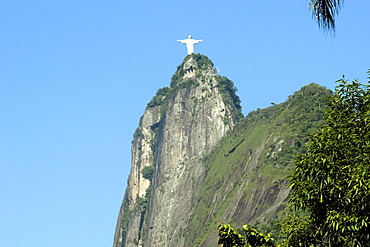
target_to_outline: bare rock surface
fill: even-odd
[[[201,185],[205,172],[205,168],[201,162],[201,158],[211,150],[228,131],[232,129],[238,119],[234,112],[241,110],[230,104],[225,103],[225,93],[220,92],[219,80],[221,77],[217,75],[211,61],[203,55],[193,54],[186,57],[183,64],[178,68],[176,82],[162,94],[158,93],[148,105],[137,129],[132,144],[132,160],[131,169],[124,198],[118,218],[113,247],[130,246],[183,246],[184,241],[181,232],[186,226],[195,207],[194,199]],[[142,176],[143,167],[153,166],[154,170],[152,182]],[[145,202],[150,204],[145,206]]]

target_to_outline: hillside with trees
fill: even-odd
[[[270,228],[278,237],[275,243],[270,233],[264,234],[252,228],[248,225],[243,225],[243,233],[236,231],[230,224],[220,224],[218,228],[220,246],[277,246],[341,246],[369,246],[370,214],[368,207],[370,201],[369,192],[370,186],[369,171],[370,131],[369,127],[370,115],[370,93],[368,84],[364,85],[357,80],[350,82],[343,78],[337,81],[338,85],[334,94],[328,99],[324,109],[324,122],[314,134],[310,135],[306,151],[296,156],[294,160],[295,166],[288,179],[291,190],[288,207],[292,210],[277,222],[274,229]]]

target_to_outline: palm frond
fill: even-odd
[[[343,4],[344,0],[313,0],[311,1],[310,2],[310,7],[312,11],[313,18],[317,20],[319,27],[322,28],[327,31],[335,31],[335,18]]]

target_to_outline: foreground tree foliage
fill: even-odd
[[[296,166],[294,173],[289,177],[291,189],[290,202],[297,208],[309,214],[305,217],[291,216],[285,223],[284,228],[288,238],[289,246],[369,246],[370,236],[370,147],[370,85],[364,85],[357,81],[349,82],[344,79],[338,81],[339,85],[334,95],[329,99],[325,115],[325,123],[316,134],[312,135],[307,147],[307,153],[298,156],[295,162]]]
[[[275,246],[272,238],[270,233],[265,235],[252,228],[248,225],[243,225],[244,237],[240,234],[232,227],[228,224],[221,224],[218,226],[219,238],[218,243],[220,247],[232,247],[236,246],[245,247],[271,246]]]

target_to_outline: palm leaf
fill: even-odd
[[[335,31],[335,17],[338,13],[340,9],[343,4],[344,0],[314,0],[310,1],[310,7],[312,11],[313,18],[317,20],[319,27],[325,29],[323,30],[331,31]]]

